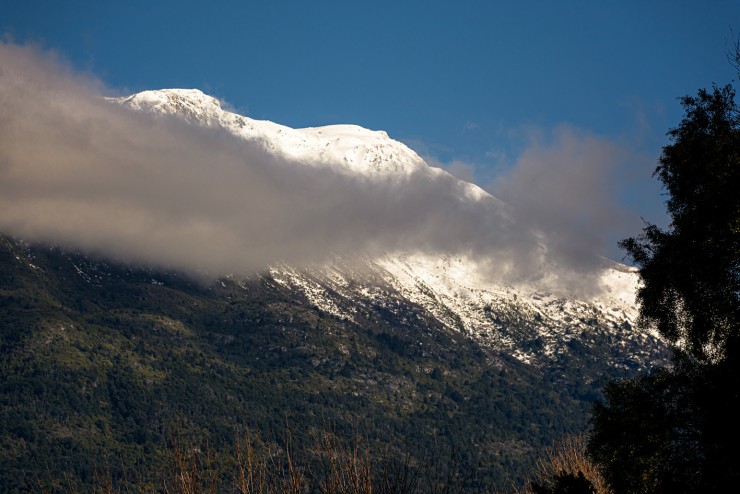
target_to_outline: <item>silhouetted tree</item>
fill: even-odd
[[[664,148],[655,172],[668,193],[667,208],[671,221],[668,231],[649,224],[640,236],[620,243],[639,267],[642,285],[638,293],[641,327],[654,327],[676,347],[671,368],[606,386],[604,403],[595,405],[588,451],[603,468],[605,476],[617,493],[694,493],[733,492],[740,489],[740,371],[740,116],[731,85],[681,98],[686,113],[679,126],[669,131],[672,142]]]
[[[734,101],[734,92],[731,85],[711,91],[700,90],[698,96],[681,98],[686,113],[680,125],[668,133],[673,142],[665,147],[655,172],[668,192],[667,209],[671,219],[670,230],[663,230],[654,225],[648,225],[641,236],[624,240],[620,243],[639,267],[643,285],[639,291],[641,325],[656,328],[672,342],[679,344],[700,361],[722,359],[729,340],[737,337],[740,318],[740,113]]]
[[[740,488],[740,427],[737,422],[740,411],[740,395],[737,380],[740,375],[740,361],[735,354],[719,363],[703,364],[685,354],[677,354],[672,368],[659,370],[633,379],[612,383],[605,387],[605,404],[596,404],[592,418],[594,426],[589,443],[589,453],[602,466],[606,478],[616,493],[709,493],[734,492]]]

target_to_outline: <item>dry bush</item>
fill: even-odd
[[[221,467],[216,461],[210,449],[207,444],[203,449],[184,441],[180,438],[173,438],[171,449],[171,459],[165,466],[161,473],[162,490],[166,494],[215,494],[219,492],[219,474]]]
[[[592,484],[597,494],[612,494],[611,490],[596,464],[589,459],[586,453],[587,438],[582,434],[565,437],[549,448],[545,450],[544,455],[537,459],[535,477],[536,482],[547,482],[563,472],[577,476],[579,472]],[[517,490],[517,494],[531,494],[532,490],[528,486],[521,490]]]
[[[234,449],[234,466],[235,470],[234,485],[239,494],[298,494],[307,491],[307,479],[296,465],[291,445],[291,437],[288,433],[284,447],[276,447],[269,443],[262,442],[256,435],[246,431],[243,438],[237,439]]]
[[[325,432],[317,439],[317,444],[313,452],[319,460],[312,470],[312,476],[320,492],[327,494],[371,494],[373,490],[373,478],[370,458],[367,448],[362,448],[360,441],[356,439],[351,446],[342,441],[335,433]]]
[[[464,492],[464,477],[456,449],[450,448],[449,457],[444,446],[430,452],[427,458],[415,459],[409,454],[401,456],[390,453],[378,456],[371,453],[366,439],[355,433],[351,442],[347,442],[334,432],[323,432],[317,436],[313,447],[299,449],[299,456],[294,453],[290,431],[286,429],[286,435],[281,444],[261,440],[259,436],[248,431],[237,437],[233,447],[227,451],[216,451],[209,448],[207,442],[203,443],[178,435],[170,439],[165,460],[155,479],[150,478],[129,483],[128,479],[114,481],[110,468],[96,474],[93,484],[83,491],[98,494],[214,494],[218,493],[253,494],[453,494]],[[70,482],[64,491],[70,494],[77,494]],[[44,494],[48,491],[42,485],[40,490]]]
[[[248,431],[236,441],[229,461],[217,462],[207,450],[201,451],[193,446],[183,447],[181,442],[173,440],[171,468],[162,475],[165,494],[208,494],[220,492],[236,492],[240,494],[303,494],[307,492],[315,492],[325,494],[373,494],[373,482],[369,455],[358,440],[350,447],[334,433],[326,432],[317,438],[315,446],[297,459],[292,449],[292,438],[288,430],[283,447],[262,440]]]

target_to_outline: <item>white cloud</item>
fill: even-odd
[[[215,275],[259,270],[277,262],[302,264],[325,261],[333,255],[373,255],[383,251],[414,250],[472,252],[481,257],[505,253],[515,238],[527,236],[495,212],[495,200],[471,208],[461,200],[464,184],[450,175],[419,172],[402,179],[397,175],[386,180],[368,181],[324,167],[310,167],[268,154],[259,145],[243,141],[224,131],[190,125],[179,119],[138,113],[99,98],[104,89],[98,82],[78,75],[48,54],[26,47],[0,45],[0,210],[0,230],[32,240],[46,240],[131,261],[177,269],[206,271]]]
[[[497,177],[488,187],[491,192],[512,206],[519,220],[545,234],[549,246],[570,264],[591,258],[595,254],[617,257],[616,240],[639,231],[638,219],[619,202],[619,197],[625,187],[629,186],[630,178],[624,175],[627,161],[635,158],[633,151],[618,141],[599,136],[593,133],[567,125],[561,125],[549,132],[542,129],[530,129],[528,143],[509,169]]]
[[[496,190],[518,210],[515,217],[507,206],[492,198],[475,202],[463,199],[467,185],[451,175],[426,171],[369,181],[324,167],[312,167],[268,154],[259,145],[238,139],[225,131],[189,125],[180,119],[141,113],[107,102],[99,95],[110,91],[94,79],[76,73],[49,54],[32,48],[0,44],[0,230],[33,241],[46,241],[131,262],[211,275],[254,272],[278,262],[300,265],[323,262],[338,254],[349,258],[403,250],[471,255],[491,268],[491,274],[510,282],[539,276],[545,264],[560,264],[581,276],[591,266],[584,248],[573,255],[574,244],[564,240],[568,234],[588,236],[591,229],[618,219],[602,197],[609,184],[604,178],[620,155],[616,147],[600,138],[564,127],[556,132],[552,142],[536,142],[520,156],[513,171],[497,183]],[[445,165],[430,159],[432,165],[441,165],[464,179],[474,178],[475,166],[457,160]],[[548,234],[547,249],[531,226]]]

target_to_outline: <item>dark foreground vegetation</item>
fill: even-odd
[[[675,346],[671,365],[638,377],[609,384],[605,390],[606,400],[595,407],[589,451],[616,493],[709,493],[732,492],[740,490],[740,299],[740,114],[731,85],[700,91],[696,97],[682,97],[685,114],[679,125],[668,133],[673,142],[664,148],[655,173],[665,187],[671,223],[668,231],[648,224],[640,237],[624,240],[622,245],[640,268],[643,285],[639,292],[641,326],[654,327]],[[740,48],[734,58],[740,63]]]
[[[597,467],[586,458],[584,436],[576,436],[561,440],[553,447],[545,450],[538,460],[531,480],[522,486],[511,485],[503,490],[480,484],[473,492],[466,483],[474,473],[462,471],[458,453],[443,446],[429,454],[419,463],[408,454],[402,457],[369,451],[365,442],[357,437],[350,444],[331,432],[321,433],[309,449],[294,450],[289,430],[279,443],[266,442],[248,432],[241,435],[227,451],[215,452],[205,444],[198,444],[179,436],[172,439],[158,471],[149,478],[124,476],[114,479],[108,463],[96,468],[93,479],[81,490],[102,494],[129,493],[154,493],[183,494],[194,493],[277,494],[289,493],[356,494],[449,494],[466,492],[527,494],[586,493],[607,494],[611,492]],[[71,494],[78,491],[73,480],[69,479],[54,489]],[[40,480],[33,490],[37,492],[50,492],[50,487]]]
[[[510,356],[487,349],[427,318],[416,306],[397,304],[392,291],[382,300],[395,308],[369,307],[354,323],[325,314],[266,276],[206,285],[171,274],[131,268],[55,249],[26,245],[6,237],[0,238],[0,483],[3,492],[26,492],[42,481],[50,492],[70,485],[83,493],[103,468],[114,481],[156,478],[170,452],[172,435],[184,435],[191,443],[219,455],[228,455],[240,430],[254,430],[262,440],[279,444],[288,423],[293,451],[309,451],[327,428],[342,438],[360,437],[373,456],[404,459],[408,454],[413,465],[423,465],[435,451],[454,451],[466,490],[524,482],[538,452],[558,438],[585,428],[590,407],[608,378],[625,375],[602,358],[609,344],[575,346],[544,369],[525,365]],[[513,331],[521,321],[506,321],[498,314]]]

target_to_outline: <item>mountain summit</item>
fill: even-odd
[[[414,172],[421,172],[436,175],[448,173],[441,169],[428,166],[420,156],[404,144],[391,138],[385,131],[374,131],[356,125],[342,124],[295,129],[269,121],[252,119],[223,109],[220,101],[196,89],[164,89],[146,91],[122,98],[111,98],[111,100],[138,110],[154,113],[176,115],[193,124],[221,128],[244,140],[259,144],[269,152],[313,166],[334,166],[370,179],[380,179],[395,175],[407,175]],[[499,201],[475,184],[460,181],[463,185],[466,199]]]
[[[266,149],[282,156],[313,165],[327,164],[346,166],[349,170],[371,177],[381,173],[408,173],[426,166],[425,162],[414,152],[403,144],[390,138],[385,131],[372,131],[356,125],[334,125],[295,129],[268,121],[256,120],[224,110],[218,100],[195,89],[165,89],[154,91],[146,91],[127,97],[113,100],[130,107],[149,112],[178,115],[195,124],[220,127],[245,140],[262,144]]]

